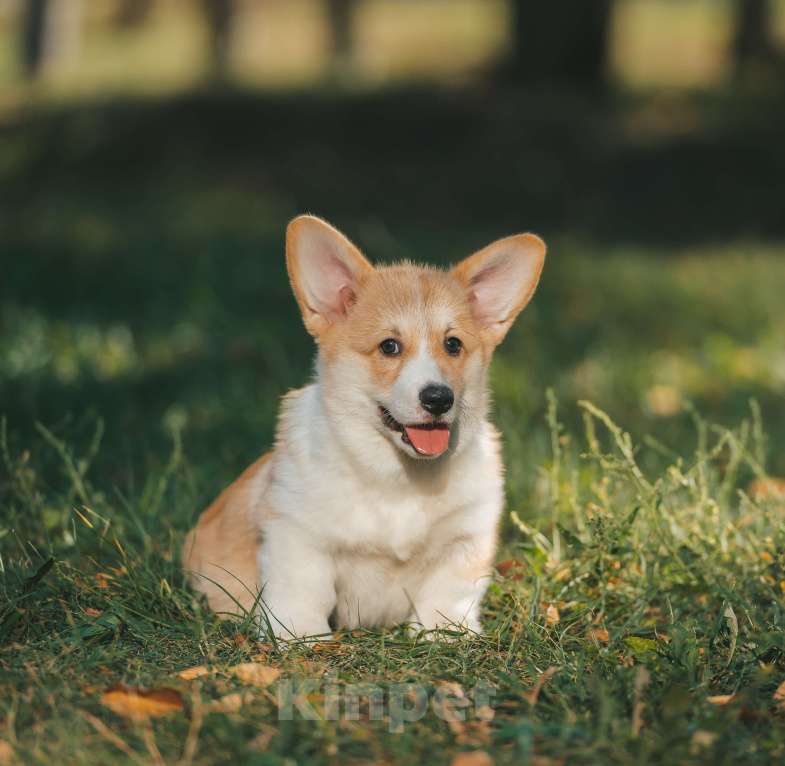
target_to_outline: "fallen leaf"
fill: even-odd
[[[485,721],[492,721],[495,716],[495,712],[494,709],[487,705],[481,705],[475,709],[475,717],[480,720]]]
[[[94,617],[98,617],[102,615],[102,611],[91,607],[84,608],[84,612],[87,616]]]
[[[690,753],[694,755],[698,753],[701,749],[706,748],[711,746],[717,738],[717,733],[704,730],[696,730],[691,737],[690,748]]]
[[[247,692],[239,692],[226,695],[208,704],[206,708],[208,712],[225,713],[233,713],[237,712],[246,704],[250,703],[253,699],[253,695]]]
[[[0,740],[0,764],[12,764],[15,758],[13,749],[11,745],[4,740]]]
[[[750,483],[748,490],[748,494],[755,500],[770,500],[785,499],[785,479],[773,477],[766,477],[768,478],[756,479]]]
[[[97,587],[102,590],[106,590],[109,589],[111,580],[114,579],[112,575],[103,572],[99,572],[94,575],[94,577]]]
[[[263,724],[259,724],[259,733],[246,745],[251,749],[259,751],[264,751],[268,748],[269,744],[279,731],[276,728],[268,724],[261,723]]]
[[[546,622],[547,625],[552,626],[558,624],[560,621],[560,616],[558,608],[554,604],[549,604],[545,610]]]
[[[338,641],[326,641],[322,642],[317,642],[309,646],[312,651],[323,653],[340,653],[346,650],[347,646],[346,644]]]
[[[588,637],[595,640],[599,642],[605,643],[609,642],[609,633],[607,629],[599,627],[601,628],[590,628],[587,634]]]
[[[785,680],[778,686],[773,695],[773,700],[776,704],[778,709],[785,712]]]
[[[244,683],[257,686],[264,687],[269,686],[282,674],[280,669],[259,663],[253,662],[246,662],[231,667],[229,671]]]
[[[209,674],[209,671],[207,667],[203,665],[199,665],[181,670],[177,674],[178,677],[184,680],[189,681],[203,676]]]
[[[487,752],[480,750],[474,750],[476,751],[462,752],[455,755],[451,762],[451,766],[493,766],[493,760]]]
[[[137,687],[128,687],[122,684],[117,684],[103,693],[99,701],[118,715],[134,720],[139,721],[154,717],[160,717],[181,710],[183,706],[182,696],[176,690],[169,688],[159,688],[147,690]]]
[[[559,667],[551,666],[548,669],[541,673],[532,689],[522,695],[527,701],[532,708],[536,705],[540,692],[544,686],[560,669]]]
[[[723,706],[728,704],[735,699],[736,695],[734,694],[728,694],[724,695],[717,695],[709,696],[706,698],[709,703],[715,705],[719,706]]]
[[[521,579],[522,576],[518,570],[522,570],[524,568],[524,564],[520,560],[514,559],[509,559],[497,563],[495,567],[498,573],[503,577],[513,576],[516,579]]]

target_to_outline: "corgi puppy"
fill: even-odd
[[[292,220],[286,233],[286,260],[291,283],[307,331],[315,338],[318,349],[314,382],[283,397],[274,449],[251,466],[203,513],[184,543],[183,564],[193,585],[217,612],[239,613],[258,609],[260,630],[285,639],[325,634],[333,630],[409,623],[414,629],[428,631],[459,626],[479,632],[479,608],[491,574],[503,501],[503,471],[498,433],[488,420],[489,398],[487,375],[492,354],[535,291],[547,248],[537,236],[525,233],[498,240],[447,271],[408,263],[374,267],[346,237],[321,219],[305,215]]]

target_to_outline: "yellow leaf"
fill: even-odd
[[[94,577],[97,587],[102,590],[106,590],[110,588],[110,582],[113,578],[113,576],[107,573],[99,572],[94,575]]]
[[[321,653],[341,653],[347,650],[347,645],[339,641],[325,641],[321,642],[316,642],[309,647],[313,651]]]
[[[265,687],[273,683],[281,675],[281,670],[264,664],[252,662],[245,662],[232,667],[228,670],[244,683],[261,687]]]
[[[704,748],[711,747],[717,738],[717,733],[704,730],[696,730],[691,737],[690,752],[694,755]]]
[[[122,684],[117,684],[104,692],[99,701],[118,715],[134,720],[139,721],[162,716],[181,710],[183,706],[182,696],[175,690],[170,688],[161,688],[146,690],[136,687],[128,687]]]
[[[728,704],[735,699],[736,695],[734,694],[727,694],[725,695],[715,695],[707,697],[707,701],[711,704],[721,706],[727,705]]]
[[[493,761],[486,751],[476,750],[474,751],[457,753],[452,760],[450,766],[493,766]]]
[[[525,693],[523,695],[532,708],[536,705],[539,695],[543,687],[560,669],[560,668],[552,666],[542,673],[541,673],[532,689]]]
[[[253,700],[253,696],[249,692],[241,693],[237,692],[226,695],[210,703],[207,707],[208,711],[220,713],[234,713],[239,711],[243,706]]]
[[[558,624],[560,621],[560,616],[558,608],[554,604],[549,604],[546,609],[545,613],[546,619],[546,624],[550,626]]]
[[[13,748],[9,743],[4,740],[0,740],[0,764],[12,764],[15,760]]]
[[[778,686],[773,695],[773,699],[779,709],[785,712],[785,680]]]
[[[521,572],[524,567],[523,563],[519,560],[515,559],[509,559],[497,563],[495,567],[498,573],[503,577],[512,577],[512,579],[519,580],[522,578]]]
[[[748,494],[755,500],[768,500],[785,499],[785,479],[772,477],[761,479],[757,479],[751,482],[748,489]]]
[[[177,674],[178,677],[184,680],[189,681],[207,675],[209,671],[206,666],[200,665],[181,670]]]
[[[605,643],[609,642],[609,632],[604,628],[591,628],[588,632],[588,637],[597,641]]]

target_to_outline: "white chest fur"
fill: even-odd
[[[300,626],[314,597],[314,590],[292,588],[281,571],[298,556],[300,569],[310,570],[302,580],[317,583],[322,612],[334,615],[339,626],[390,625],[409,619],[421,619],[415,603],[443,562],[455,561],[455,567],[482,569],[482,560],[492,554],[502,499],[501,473],[495,437],[490,427],[475,434],[472,443],[439,464],[417,464],[415,474],[403,462],[398,470],[390,470],[390,454],[376,456],[387,471],[373,470],[374,455],[360,465],[333,443],[320,411],[316,386],[302,391],[285,417],[284,428],[291,430],[291,438],[277,445],[266,502],[272,512],[272,521],[261,520],[263,544],[259,562],[265,601],[272,612],[283,612],[282,622]],[[390,449],[384,442],[378,443],[359,433],[370,444],[369,451]],[[286,603],[280,603],[277,592],[286,590]],[[295,603],[301,594],[308,607]],[[307,626],[314,632],[325,624]]]

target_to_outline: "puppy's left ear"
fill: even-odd
[[[451,274],[462,283],[467,291],[473,315],[483,330],[484,335],[495,345],[501,342],[518,314],[530,300],[538,283],[546,252],[546,246],[540,238],[532,234],[521,234],[498,240],[462,261],[452,269]]]
[[[317,338],[330,326],[345,317],[351,307],[355,303],[359,287],[364,277],[374,269],[356,247],[343,234],[321,219],[308,215],[300,215],[289,223],[286,235],[286,258],[289,277],[308,332]]]

